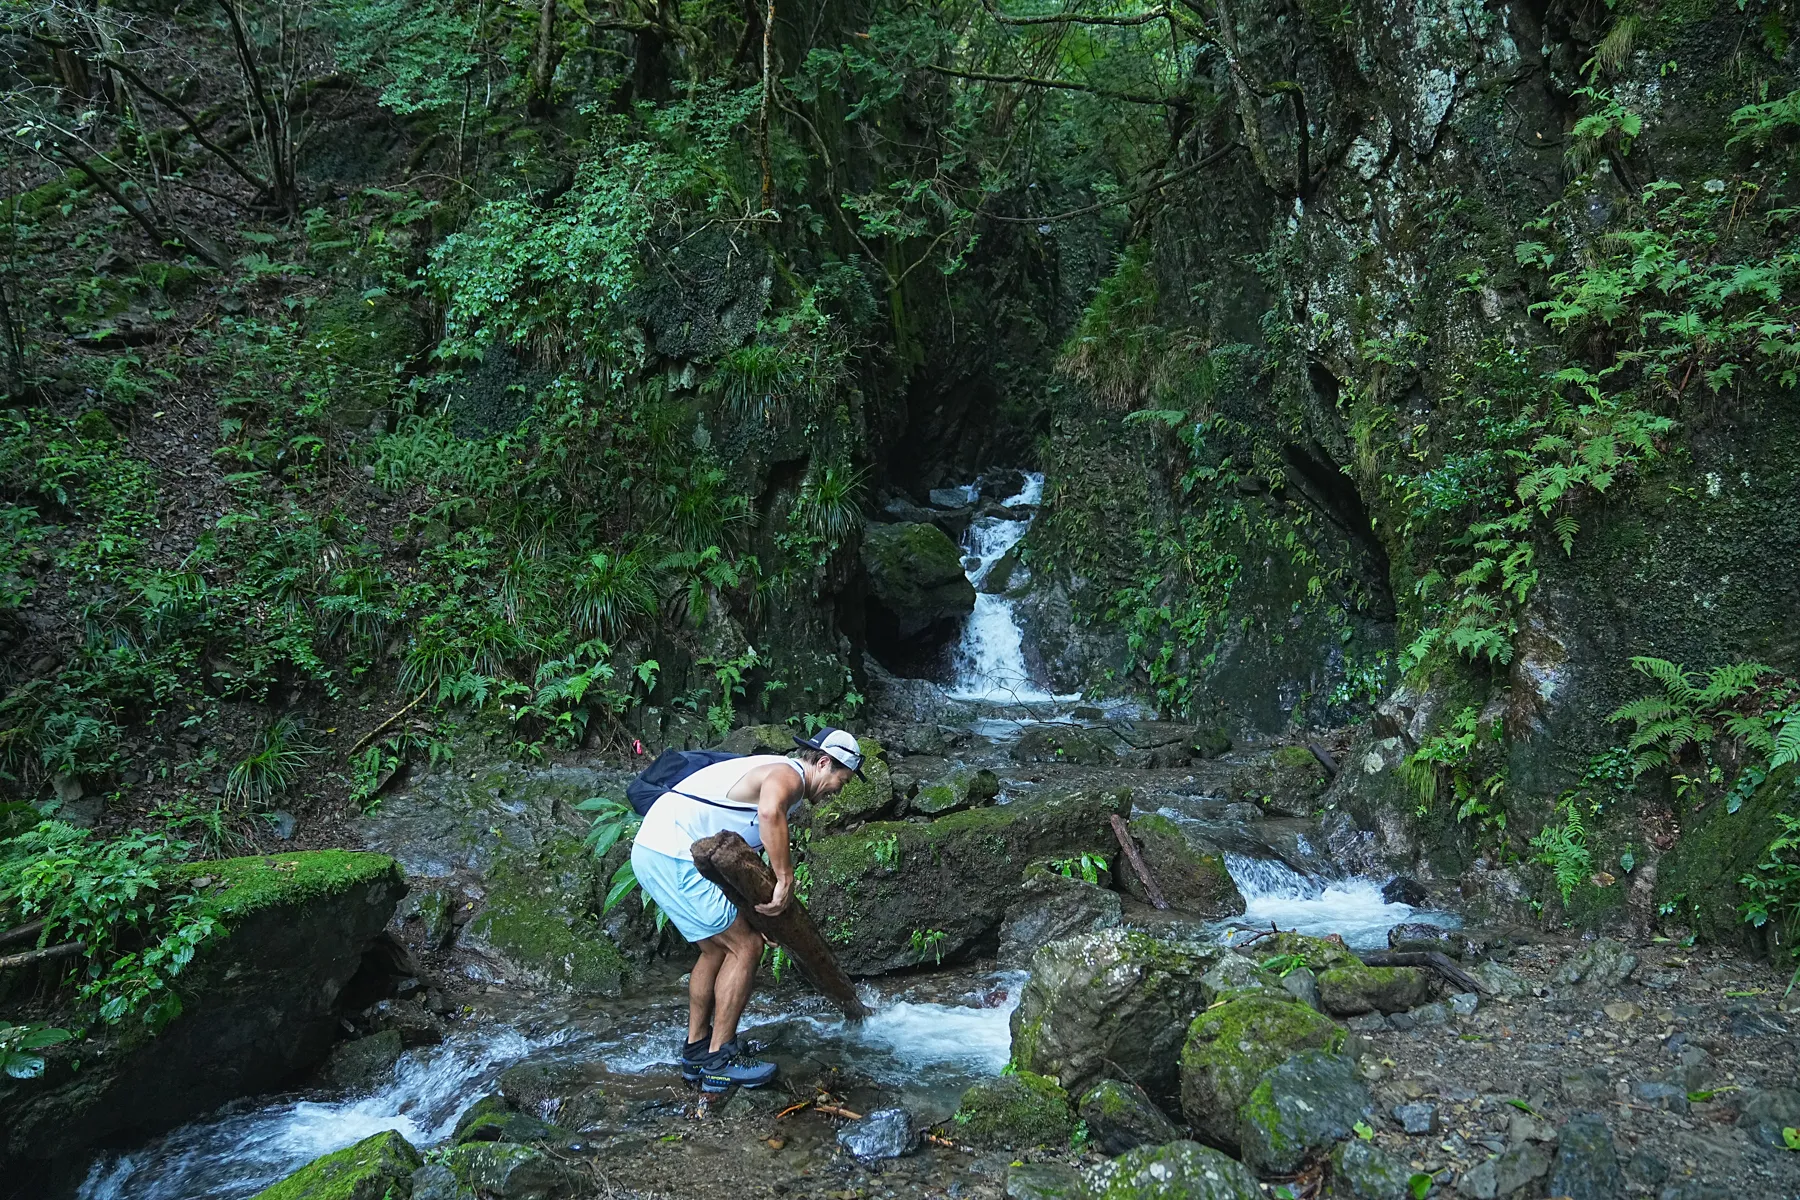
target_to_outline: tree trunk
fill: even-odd
[[[560,56],[556,35],[557,0],[540,0],[539,22],[531,69],[528,105],[528,113],[536,118],[548,115],[552,106],[554,78]]]
[[[771,900],[775,884],[774,873],[737,833],[726,831],[692,843],[692,854],[700,874],[720,887],[753,929],[781,946],[813,984],[849,1018],[860,1019],[869,1015],[871,1011],[861,1002],[849,977],[843,972],[806,909],[796,897],[780,916],[768,917],[756,911],[755,905]]]

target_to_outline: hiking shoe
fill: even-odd
[[[710,1040],[709,1036],[694,1042],[684,1042],[679,1059],[682,1076],[686,1083],[692,1084],[700,1082],[703,1066],[709,1057],[708,1048]]]
[[[777,1065],[748,1057],[741,1052],[735,1039],[706,1059],[701,1068],[701,1086],[703,1092],[715,1094],[726,1092],[733,1084],[747,1088],[760,1087],[772,1081],[777,1071]]]

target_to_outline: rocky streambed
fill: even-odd
[[[1219,733],[1102,711],[940,701],[932,720],[892,718],[870,729],[871,779],[814,814],[803,841],[813,911],[863,985],[875,1017],[847,1025],[791,975],[758,991],[745,1032],[782,1066],[778,1086],[702,1106],[671,1065],[684,1017],[683,954],[631,903],[600,920],[587,893],[612,865],[585,862],[575,801],[622,783],[624,769],[458,765],[413,781],[364,822],[362,840],[399,856],[413,884],[392,928],[417,974],[341,1020],[342,1041],[297,1091],[245,1100],[156,1139],[98,1155],[78,1186],[82,1200],[394,1198],[615,1196],[1124,1197],[1657,1197],[1662,1200],[1797,1194],[1800,1170],[1784,1134],[1800,1120],[1785,982],[1760,965],[1673,944],[1570,940],[1470,909],[1452,885],[1425,886],[1380,870],[1372,835],[1330,804],[1331,750],[1292,746],[1234,747]],[[1439,955],[1450,968],[1366,966],[1359,956],[1386,949]],[[1115,818],[1169,907],[1157,908],[1117,841]],[[752,728],[732,735],[741,749],[785,734]]]

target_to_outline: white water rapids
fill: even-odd
[[[1023,637],[1015,615],[1015,601],[1001,594],[987,594],[978,590],[973,610],[967,620],[954,655],[955,676],[948,692],[953,699],[1015,704],[1077,699],[1079,695],[1055,696],[1032,681],[1023,656]],[[1024,537],[1033,519],[1010,520],[986,516],[973,519],[963,540],[964,556],[975,564],[966,568],[966,577],[979,589],[992,568]],[[1008,508],[1035,507],[1041,503],[1045,482],[1043,473],[1026,473],[1024,489],[1000,502]],[[973,502],[973,489],[964,489]]]
[[[1238,923],[1266,928],[1272,922],[1280,928],[1314,936],[1338,933],[1351,948],[1386,948],[1386,934],[1395,925],[1413,920],[1451,928],[1461,923],[1454,915],[1383,901],[1380,883],[1364,878],[1326,880],[1301,874],[1280,861],[1226,853],[1226,867],[1246,901],[1246,910]],[[1224,940],[1230,942],[1232,931],[1228,930]]]

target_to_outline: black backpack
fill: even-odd
[[[670,748],[663,751],[626,786],[626,800],[639,816],[647,814],[654,803],[663,793],[673,790],[678,783],[703,768],[719,762],[744,756],[729,751],[719,750],[682,750]],[[722,808],[735,806],[714,805]]]

